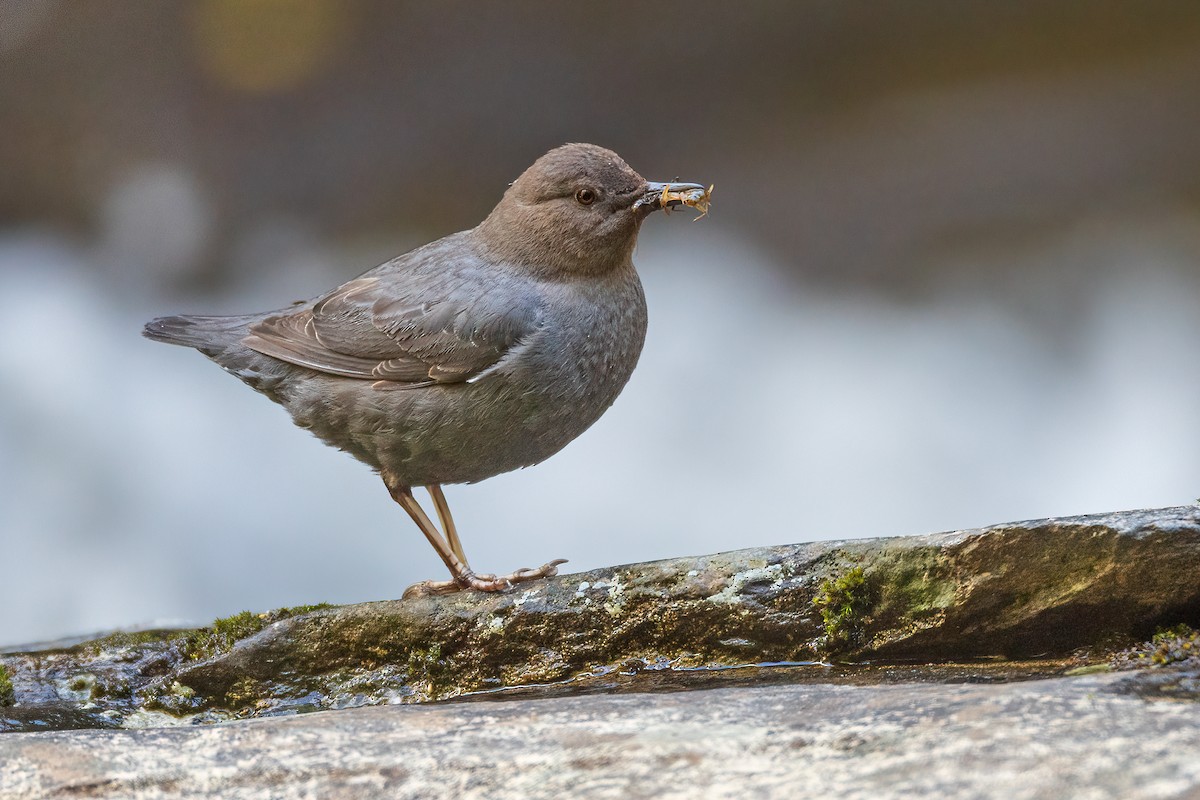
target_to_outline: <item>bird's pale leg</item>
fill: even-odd
[[[387,475],[382,475],[392,497],[410,516],[441,558],[453,577],[451,581],[425,581],[414,585],[405,590],[404,597],[451,593],[467,588],[490,592],[501,591],[517,583],[530,581],[557,574],[557,566],[566,561],[561,559],[550,562],[537,569],[522,568],[507,576],[477,575],[471,570],[465,559],[460,557],[417,502],[409,487],[401,484]],[[452,530],[453,523],[439,486],[436,491],[430,491],[444,525],[448,519]]]
[[[405,509],[443,561],[453,576],[453,580],[441,582],[427,581],[410,587],[405,592],[405,596],[448,593],[469,587],[482,591],[498,591],[509,587],[509,582],[502,579],[482,579],[475,575],[464,562],[460,560],[413,496],[409,487],[403,486],[394,486],[389,484],[389,491],[393,499]]]
[[[465,565],[469,563],[466,557],[445,497],[439,484],[430,484],[426,488],[433,502],[439,520],[449,545],[451,549]]]
[[[469,563],[466,557],[442,489],[439,484],[430,484],[426,488],[430,495],[450,547],[465,566]],[[559,564],[566,563],[566,559],[557,559],[536,569],[524,568],[505,576],[498,577],[490,574],[480,574],[475,577],[483,580],[498,580],[513,584],[535,580],[555,575]]]

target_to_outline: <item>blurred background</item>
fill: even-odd
[[[637,255],[652,314],[643,362],[613,410],[563,453],[537,467],[447,492],[475,566],[500,572],[565,556],[573,569],[814,539],[913,534],[1036,517],[1190,503],[1200,495],[1200,3],[805,0],[787,4],[609,2],[604,4],[233,0],[99,3],[0,0],[0,645],[154,622],[203,622],[238,610],[397,597],[410,582],[444,575],[440,562],[370,470],[294,428],[284,412],[193,352],[142,340],[141,322],[165,312],[250,312],[313,296],[413,246],[479,222],[514,177],[545,150],[569,140],[613,147],[647,178],[717,184],[711,216],[693,225],[687,212],[649,219]]]

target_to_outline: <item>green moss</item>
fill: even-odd
[[[334,608],[333,604],[323,602],[315,604],[287,607],[278,609],[270,613],[270,615],[278,615],[279,620],[286,617],[299,616],[314,611]]]
[[[15,701],[15,694],[13,685],[10,674],[4,665],[0,663],[0,707],[13,705]]]
[[[229,617],[217,619],[207,628],[184,632],[180,638],[182,657],[186,660],[200,661],[208,659],[230,650],[237,641],[260,631],[268,624],[263,617],[248,611],[244,611]]]
[[[869,618],[869,627],[885,638],[892,633],[907,634],[923,626],[934,624],[954,604],[958,588],[946,565],[943,554],[935,548],[914,548],[896,552],[881,554],[875,561],[867,575],[866,595],[871,598]]]
[[[812,603],[819,609],[825,633],[825,649],[834,652],[865,646],[864,631],[906,630],[935,618],[954,602],[955,585],[945,574],[935,549],[926,551],[918,549],[897,555],[884,554],[874,559],[869,574],[861,567],[855,567],[828,578],[820,584]]]
[[[1200,632],[1188,625],[1183,624],[1159,630],[1150,641],[1119,653],[1112,661],[1114,668],[1162,667],[1176,665],[1200,665]]]
[[[206,660],[229,651],[237,641],[253,636],[275,622],[291,617],[332,607],[327,602],[309,605],[280,608],[269,612],[258,614],[248,611],[243,611],[228,617],[215,619],[209,628],[182,632],[181,637],[183,654],[186,660]]]
[[[95,655],[106,650],[127,650],[151,648],[157,645],[165,648],[176,646],[183,660],[203,660],[227,651],[239,640],[250,636],[279,620],[333,607],[327,603],[278,608],[262,614],[243,611],[228,617],[216,619],[208,628],[179,630],[154,629],[143,631],[114,633],[78,646]]]
[[[213,637],[227,649],[236,641],[250,636],[262,630],[268,623],[265,615],[260,615],[247,611],[243,611],[230,617],[215,619],[211,627]]]
[[[1186,624],[1180,624],[1167,628],[1159,628],[1151,639],[1152,643],[1157,644],[1161,644],[1176,639],[1189,639],[1193,638],[1198,634],[1197,630]]]
[[[827,646],[833,649],[850,644],[857,636],[861,628],[860,616],[867,606],[865,587],[866,578],[862,567],[855,567],[840,575],[823,581],[813,599],[813,604],[819,609],[827,639]]]

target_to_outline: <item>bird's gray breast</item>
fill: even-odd
[[[632,374],[643,346],[647,321],[645,301],[640,283],[635,274],[613,286],[588,284],[557,286],[559,296],[550,301],[541,329],[513,375],[513,380],[539,394],[554,407],[547,410],[562,421],[565,429],[572,420],[580,426],[571,436],[578,435],[611,405]]]
[[[529,465],[549,457],[586,430],[610,407],[631,376],[643,347],[647,322],[644,293],[633,270],[613,281],[584,281],[556,284],[545,289],[545,313],[537,331],[514,351],[511,361],[500,365],[495,374],[483,377],[478,384],[495,403],[481,429],[489,430],[494,458],[506,460],[506,470]]]

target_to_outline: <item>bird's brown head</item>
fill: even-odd
[[[506,260],[526,265],[542,273],[597,274],[630,264],[640,224],[653,210],[683,203],[677,192],[664,193],[664,184],[648,182],[610,150],[591,144],[566,144],[543,155],[514,182],[488,218],[476,230],[487,247]],[[704,190],[700,185],[674,183],[672,189]]]

